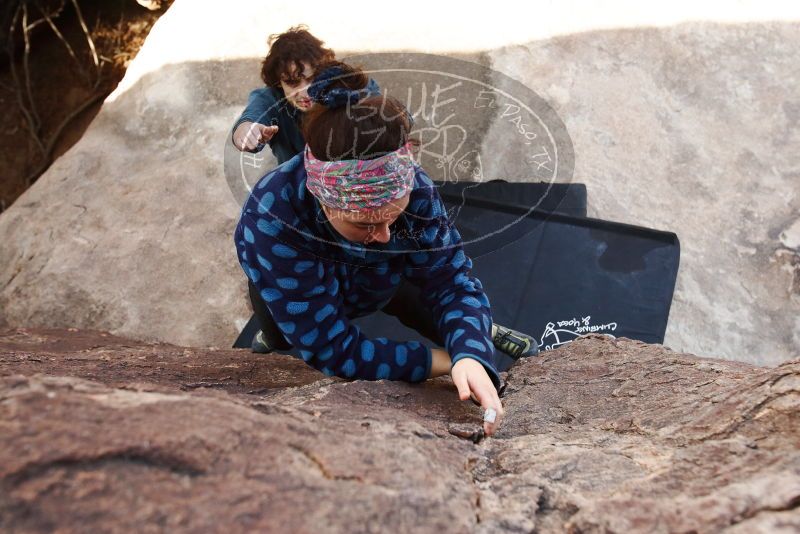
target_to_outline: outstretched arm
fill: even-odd
[[[276,134],[279,128],[275,125],[278,109],[277,101],[265,86],[254,90],[249,95],[247,105],[232,129],[232,140],[235,147],[240,150],[254,152],[260,151]]]
[[[404,276],[421,289],[420,294],[423,304],[431,310],[436,321],[440,336],[445,342],[445,350],[451,355],[453,364],[464,358],[476,360],[484,367],[496,388],[500,388],[500,380],[494,361],[494,348],[491,336],[491,313],[488,300],[478,279],[471,276],[472,261],[464,254],[459,233],[446,217],[444,206],[432,183],[420,168],[417,177],[418,181],[429,188],[420,188],[427,193],[415,195],[407,210],[417,226],[416,233],[421,236],[418,243],[419,251],[410,254]]]

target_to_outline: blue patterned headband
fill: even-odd
[[[344,88],[337,88],[327,89],[334,80],[338,78],[346,75],[343,69],[337,65],[326,69],[319,73],[307,90],[309,96],[313,101],[321,104],[329,108],[336,108],[345,106],[349,104],[355,104],[361,99],[373,96],[377,96],[381,94],[378,84],[371,77],[365,88],[355,90],[351,90]],[[404,108],[405,113],[410,129],[414,127],[414,120],[410,113]]]
[[[368,84],[365,88],[354,90],[343,88],[328,88],[333,81],[346,75],[344,71],[341,67],[335,66],[326,69],[316,76],[313,82],[308,89],[308,95],[312,100],[329,108],[335,108],[357,103],[360,100],[367,97],[380,95],[380,90],[378,85],[371,77]]]

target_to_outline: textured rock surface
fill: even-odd
[[[371,532],[380,531],[459,532],[797,532],[800,519],[800,360],[766,370],[739,363],[702,359],[635,342],[594,337],[582,339],[538,359],[523,362],[510,370],[505,395],[506,421],[499,435],[476,444],[450,434],[456,428],[478,428],[479,412],[473,404],[458,402],[452,383],[443,377],[417,386],[386,382],[349,382],[324,377],[297,360],[275,355],[260,357],[243,351],[188,349],[162,344],[143,344],[104,334],[75,331],[10,330],[0,333],[0,531],[9,532],[96,531],[192,531]]]
[[[800,157],[793,147],[800,146],[800,22],[738,25],[686,24],[667,29],[635,29],[572,35],[510,47],[491,53],[493,67],[522,81],[553,105],[568,127],[576,153],[575,181],[587,183],[590,216],[674,231],[681,238],[681,267],[665,343],[675,349],[771,365],[800,354]],[[518,158],[492,158],[505,163],[504,172],[512,179],[526,175]],[[484,139],[483,153],[504,154],[502,137],[490,134]],[[496,131],[508,130],[500,123]]]
[[[800,162],[797,155],[800,72],[800,4],[786,2],[676,3],[659,7],[637,2],[615,3],[530,2],[522,14],[517,3],[465,3],[456,12],[446,3],[406,2],[409,23],[377,26],[366,21],[373,13],[359,10],[331,13],[326,4],[305,3],[303,10],[277,6],[265,10],[259,0],[230,1],[223,9],[213,0],[177,0],[154,28],[117,91],[109,99],[84,137],[0,218],[0,322],[18,326],[71,326],[101,329],[133,337],[196,346],[228,346],[250,312],[230,237],[239,208],[223,175],[223,153],[230,127],[250,89],[258,84],[259,57],[265,52],[265,36],[304,21],[341,54],[415,50],[447,54],[479,61],[527,84],[557,110],[574,140],[576,180],[588,183],[591,214],[678,232],[684,256],[666,342],[679,350],[771,365],[797,356],[800,345],[800,264],[796,217],[800,210]],[[499,161],[514,129],[499,123],[478,134],[486,178],[524,179],[513,157]]]

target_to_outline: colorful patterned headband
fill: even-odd
[[[397,150],[375,159],[359,160],[320,161],[313,155],[308,144],[305,148],[304,162],[307,173],[307,188],[323,204],[329,207],[351,211],[359,211],[378,208],[393,200],[401,198],[411,190],[414,181],[415,171],[410,145],[407,144]]]

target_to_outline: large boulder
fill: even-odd
[[[242,199],[224,165],[231,152],[229,129],[251,89],[259,84],[259,60],[266,51],[266,36],[303,21],[342,56],[372,52],[418,51],[471,59],[499,73],[494,85],[503,86],[502,76],[516,78],[548,102],[566,126],[575,153],[574,180],[588,184],[590,215],[677,232],[681,240],[683,257],[666,343],[679,350],[773,365],[797,354],[800,343],[800,259],[797,235],[800,189],[797,159],[800,73],[800,7],[790,4],[738,3],[714,14],[697,2],[659,11],[644,5],[617,12],[585,5],[530,2],[521,14],[517,3],[466,4],[453,11],[446,3],[406,2],[395,16],[378,20],[370,9],[331,9],[329,3],[306,3],[301,10],[244,0],[223,4],[210,0],[177,0],[157,23],[117,90],[109,97],[85,136],[0,217],[0,321],[13,325],[70,326],[101,329],[138,338],[194,346],[230,344],[249,314],[244,277],[237,264],[231,237]],[[482,178],[530,179],[507,117],[493,116],[469,127],[471,143],[482,164]],[[249,180],[275,163],[269,154],[261,154]]]
[[[788,533],[800,530],[800,359],[767,370],[736,362],[701,359],[656,346],[596,336],[573,342],[544,356],[521,362],[508,373],[504,399],[507,419],[495,437],[480,440],[480,410],[469,402],[459,402],[454,385],[446,376],[417,385],[329,379],[293,357],[141,343],[91,331],[0,330],[0,529],[4,532],[388,532],[586,532],[629,533],[675,532]]]

